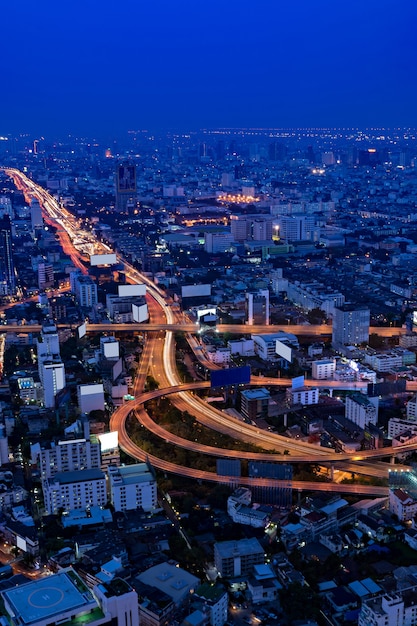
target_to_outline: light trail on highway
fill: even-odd
[[[149,366],[168,388],[163,391],[165,395],[177,393],[180,400],[193,414],[197,413],[200,420],[207,420],[207,424],[216,424],[216,428],[238,438],[248,437],[251,442],[256,442],[265,447],[278,444],[277,435],[259,430],[252,426],[240,422],[210,406],[188,393],[191,388],[180,381],[175,360],[175,342],[173,332],[177,331],[194,333],[197,328],[194,324],[178,323],[172,308],[167,305],[166,294],[149,279],[141,274],[121,257],[117,254],[117,259],[124,263],[126,274],[129,280],[146,284],[150,295],[160,308],[161,318],[154,324],[141,325],[137,324],[120,325],[110,324],[93,325],[89,323],[87,330],[94,332],[131,332],[164,331],[164,337],[154,336],[146,349],[146,359],[141,370],[137,389],[143,386]],[[140,407],[146,400],[147,394],[142,394],[139,400],[127,403],[115,411],[111,419],[111,427],[119,430],[120,445],[127,453],[140,460],[148,458],[155,467],[185,476],[219,482],[226,482],[227,478],[172,464],[145,453],[131,442],[126,432],[126,419],[131,411]],[[80,233],[74,216],[64,209],[41,187],[17,170],[10,168],[5,170],[28,196],[37,198],[49,217],[67,233],[71,248],[75,251],[75,241],[80,242]],[[367,486],[326,483],[302,483],[303,487],[295,488],[322,489],[340,491],[345,488],[350,493],[386,494],[388,489]],[[302,452],[302,456],[310,455],[308,462],[318,462],[320,456],[331,462],[331,454],[325,454],[310,444],[301,444],[287,439],[284,446],[292,452]],[[331,326],[321,325],[319,326],[287,326],[280,330],[301,335],[322,336],[331,334]],[[334,462],[345,460],[354,461],[367,461],[369,452],[350,455],[335,455]],[[240,326],[219,325],[216,329],[220,332],[248,333],[248,325]],[[276,486],[276,482],[265,479],[247,479],[241,476],[238,482],[242,484],[256,484],[268,486]],[[280,328],[268,326],[250,326],[251,334],[268,334],[278,332]],[[379,328],[375,330],[382,336],[402,335],[405,329]],[[325,381],[324,388],[345,389],[336,381]],[[86,240],[81,240],[82,246],[97,244],[90,233],[86,233]],[[271,379],[261,379],[252,383],[265,385],[274,384]],[[287,379],[274,379],[275,384],[290,385],[291,381]],[[318,381],[306,381],[306,385],[318,386]],[[361,383],[355,383],[353,388],[360,389]],[[21,332],[25,327],[17,326],[17,332]],[[286,462],[297,462],[294,456]],[[77,251],[79,262],[82,263],[79,250]],[[105,252],[111,251],[107,246]],[[281,437],[279,445],[283,445]]]

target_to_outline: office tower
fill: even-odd
[[[32,199],[30,204],[31,218],[31,227],[32,231],[38,230],[43,228],[43,223],[42,210],[38,200]]]
[[[246,293],[247,321],[248,325],[260,324],[263,325],[269,325],[269,319],[270,315],[269,306],[269,291],[267,288],[256,293],[250,292]]]
[[[39,374],[44,394],[44,404],[46,408],[55,408],[55,398],[59,391],[65,388],[65,368],[59,356],[48,358],[42,361],[39,366]]]
[[[65,388],[65,369],[60,357],[59,350],[59,340],[56,326],[50,322],[46,322],[43,326],[40,337],[37,344],[38,371],[43,390],[45,407],[52,408],[55,406],[55,398],[58,392]]]
[[[117,212],[127,212],[127,203],[131,203],[135,204],[137,199],[137,190],[136,167],[133,163],[125,162],[126,163],[119,164],[116,169],[115,184],[115,196],[116,200],[115,207]]]
[[[296,241],[315,240],[316,234],[315,217],[312,215],[295,214],[291,215],[282,215],[276,218],[276,225],[278,226],[279,238],[287,242]]]
[[[84,308],[92,308],[98,303],[97,289],[97,285],[93,280],[91,276],[86,276],[81,273],[78,269],[76,272],[70,272],[70,284],[71,290],[75,295],[79,305]]]
[[[16,290],[16,283],[13,258],[13,253],[10,217],[5,216],[0,219],[0,287],[1,295],[13,295]]]
[[[333,318],[332,341],[333,345],[338,345],[340,346],[352,344],[354,345],[368,342],[369,336],[370,310],[366,307],[351,305],[347,304],[340,307],[335,307]]]
[[[11,217],[9,219],[13,219],[14,215],[13,210],[11,199],[6,196],[0,196],[0,217],[7,216]]]
[[[38,268],[38,285],[40,290],[50,287],[54,284],[54,272],[53,265],[49,263],[39,263]]]

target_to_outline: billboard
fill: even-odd
[[[221,387],[230,385],[247,384],[250,382],[251,372],[250,366],[245,366],[241,367],[219,370],[212,370],[210,373],[211,387]]]
[[[148,307],[146,303],[142,305],[140,305],[132,304],[132,313],[133,321],[139,323],[141,323],[147,321],[149,317]]]
[[[97,435],[100,443],[101,452],[104,452],[116,449],[118,446],[118,431],[113,431],[111,432],[105,433]]]
[[[117,264],[117,259],[116,254],[112,253],[108,253],[110,254],[101,254],[91,255],[90,258],[90,265],[93,266],[114,265]]]
[[[283,358],[290,363],[292,362],[292,351],[291,347],[279,340],[276,340],[276,354]]]
[[[205,307],[197,309],[196,308],[197,318],[199,321],[201,317],[204,317],[208,315],[212,315],[217,317],[216,314],[216,306],[211,306],[213,307]]]
[[[297,377],[292,379],[292,389],[295,390],[304,387],[304,383],[305,381],[304,376],[299,376]]]
[[[78,328],[78,337],[79,339],[83,338],[86,334],[86,323],[82,323]]]
[[[120,165],[117,169],[117,192],[136,192],[136,167],[133,165]]]
[[[197,285],[186,285],[182,286],[181,291],[182,298],[193,297],[211,296],[211,284],[199,284]]]
[[[216,459],[216,471],[217,475],[221,476],[225,476],[240,477],[241,475],[241,463],[240,459]]]
[[[262,462],[250,461],[248,464],[248,473],[249,477],[268,478],[274,478],[280,480],[291,480],[293,475],[293,467],[289,464],[279,464],[271,462]]]
[[[146,284],[122,284],[124,285],[118,284],[118,297],[125,297],[146,296]]]

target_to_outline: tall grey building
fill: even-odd
[[[346,304],[340,307],[335,307],[334,311],[333,320],[332,339],[333,345],[345,345],[349,344],[356,345],[364,342],[368,342],[369,337],[370,311],[368,307]]]

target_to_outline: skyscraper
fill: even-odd
[[[2,295],[11,295],[15,293],[16,289],[16,282],[13,259],[12,239],[11,230],[11,222],[9,216],[5,215],[0,220],[0,290]]]
[[[118,165],[116,169],[115,184],[115,195],[116,201],[115,206],[117,212],[126,212],[127,204],[129,202],[135,203],[137,198],[136,166],[130,162],[125,162]]]

